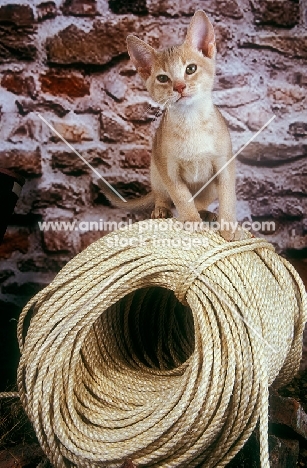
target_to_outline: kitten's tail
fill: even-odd
[[[124,208],[133,211],[138,211],[148,209],[154,207],[154,196],[152,192],[148,193],[142,197],[126,201],[120,199],[100,178],[97,182],[102,192],[110,202],[113,205],[119,208]]]

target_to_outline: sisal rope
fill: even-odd
[[[0,399],[11,398],[19,398],[19,393],[17,392],[0,392]]]
[[[18,384],[21,401],[34,427],[42,448],[56,467],[105,467],[118,468],[127,457],[140,467],[222,467],[227,465],[248,439],[259,420],[261,468],[269,468],[268,445],[268,387],[273,383],[277,387],[290,381],[297,371],[301,355],[303,328],[307,313],[307,298],[301,279],[291,265],[275,253],[272,245],[247,233],[245,240],[228,243],[213,231],[191,233],[178,229],[174,220],[154,220],[150,224],[136,223],[131,227],[110,234],[92,244],[67,264],[50,285],[36,295],[25,307],[19,320],[18,333],[22,354],[18,370]],[[185,248],[187,240],[209,244]],[[24,332],[24,322],[30,313],[32,318],[28,330]]]

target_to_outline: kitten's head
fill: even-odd
[[[212,90],[215,70],[215,58],[216,52],[214,31],[209,19],[203,11],[199,10],[194,15],[190,23],[184,43],[161,51],[157,51],[143,41],[132,35],[127,36],[127,46],[130,57],[140,75],[143,79],[152,98],[157,102],[163,105],[174,104],[178,105],[191,103],[207,94]]]

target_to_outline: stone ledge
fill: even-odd
[[[9,4],[0,6],[0,23],[7,24],[13,24],[16,26],[21,27],[32,26],[34,22],[34,16],[32,8],[28,5]]]
[[[155,17],[147,18],[140,22],[137,17],[129,15],[104,20],[95,20],[92,24],[92,29],[88,32],[83,30],[72,24],[59,32],[56,36],[49,37],[46,41],[47,58],[50,64],[72,65],[81,64],[85,65],[104,66],[113,60],[117,60],[121,57],[128,56],[126,38],[128,34],[134,34],[138,36],[155,48],[163,48],[182,43],[186,34],[186,29],[189,23],[189,19],[185,18],[178,23],[175,20],[167,18],[160,19]],[[214,26],[218,52],[224,55],[228,48],[232,48],[232,33],[227,25],[220,22]]]
[[[245,48],[264,49],[272,50],[294,58],[307,58],[307,35],[305,31],[297,29],[296,31],[286,31],[282,33],[278,32],[262,32],[245,35],[239,39],[239,47]]]
[[[15,171],[19,174],[26,177],[40,176],[42,175],[41,156],[40,148],[38,146],[36,149],[31,151],[19,149],[15,149],[5,150],[0,151],[0,163],[1,167]]]
[[[298,24],[299,20],[299,2],[280,0],[251,0],[251,4],[254,15],[254,20],[256,24],[265,25],[272,25],[289,28],[294,26]]]

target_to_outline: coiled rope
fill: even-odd
[[[18,333],[22,354],[18,370],[18,384],[21,401],[34,427],[42,448],[56,467],[119,467],[127,457],[140,467],[221,467],[227,465],[245,443],[260,419],[260,455],[262,468],[269,467],[267,434],[268,426],[268,386],[286,384],[297,371],[301,355],[303,328],[307,313],[307,298],[301,279],[291,265],[275,253],[272,245],[247,233],[245,240],[227,243],[215,232],[190,233],[177,228],[174,220],[156,220],[136,223],[128,228],[109,234],[91,245],[67,264],[50,285],[36,295],[25,307],[19,320]],[[30,313],[32,318],[28,330],[24,331],[24,321]]]

